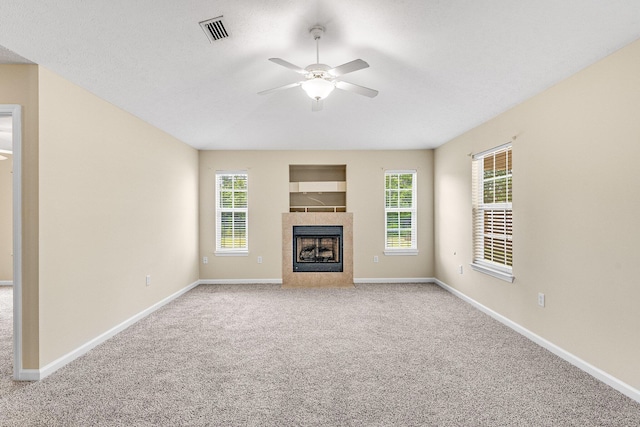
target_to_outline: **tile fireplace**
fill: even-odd
[[[283,213],[282,224],[283,235],[282,244],[282,266],[283,288],[330,287],[353,287],[353,214],[345,212],[293,212]]]

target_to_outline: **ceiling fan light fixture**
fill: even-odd
[[[288,69],[304,76],[304,80],[271,89],[258,92],[259,96],[285,89],[301,86],[305,92],[314,102],[312,102],[312,111],[320,111],[322,108],[322,100],[330,95],[335,88],[342,90],[349,91],[365,96],[373,98],[378,94],[379,91],[350,83],[341,80],[341,76],[356,71],[369,67],[369,64],[361,59],[357,59],[335,67],[320,63],[319,52],[319,41],[324,31],[324,27],[317,25],[309,29],[316,43],[316,63],[309,65],[304,69],[280,58],[269,58],[269,61],[273,62]]]
[[[310,98],[317,101],[325,98],[333,91],[335,87],[334,83],[324,79],[320,77],[316,77],[308,80],[304,81],[301,85],[303,89],[307,94]]]

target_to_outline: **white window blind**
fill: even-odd
[[[407,171],[385,171],[385,254],[417,254],[417,193],[416,189],[417,183],[417,173],[414,169]]]
[[[512,146],[507,144],[474,156],[472,164],[472,174],[473,178],[472,187],[473,198],[472,202],[473,230],[473,260],[472,267],[477,267],[476,269],[508,281],[512,281],[513,246],[512,241],[513,232],[512,219]]]
[[[248,175],[244,172],[218,172],[216,175],[216,254],[246,253],[248,249]]]

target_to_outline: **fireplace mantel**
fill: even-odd
[[[283,213],[282,222],[283,235],[282,248],[282,257],[283,263],[282,268],[283,288],[343,287],[353,287],[353,213],[318,212],[314,213],[292,212],[294,213]],[[293,226],[307,226],[309,225],[325,225],[342,226],[343,234],[343,272],[293,272]]]

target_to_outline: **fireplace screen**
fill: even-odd
[[[297,263],[308,262],[312,263],[321,262],[330,262],[335,263],[340,261],[339,247],[340,241],[339,237],[297,237]]]
[[[342,255],[342,226],[294,226],[293,235],[293,272],[343,272]]]

